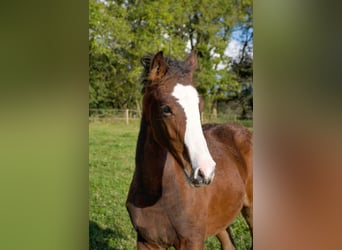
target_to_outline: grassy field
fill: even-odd
[[[125,203],[134,168],[135,147],[139,128],[139,122],[135,121],[128,125],[121,123],[112,124],[108,123],[90,123],[89,126],[89,227],[89,249],[109,250],[124,249],[128,250],[135,249],[136,243],[136,234],[132,226],[127,212],[125,207]],[[243,250],[248,249],[251,243],[250,235],[247,230],[247,226],[240,215],[235,221],[232,227],[233,236],[237,245],[237,249]],[[206,242],[206,249],[220,249],[218,241],[215,237],[210,237]]]

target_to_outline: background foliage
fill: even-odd
[[[238,111],[243,119],[252,113],[252,65],[253,61],[250,53],[253,37],[252,20],[252,0],[191,0],[175,1],[167,0],[159,1],[127,0],[123,1],[89,0],[89,108],[132,108],[140,110],[141,96],[140,92],[141,88],[139,79],[141,70],[140,59],[144,55],[162,50],[166,53],[181,60],[191,49],[197,49],[199,58],[199,67],[195,82],[200,93],[204,99],[208,110],[227,109],[227,105],[239,107]],[[238,31],[239,37],[234,37],[244,45],[240,52],[240,56],[236,58],[230,58],[225,52],[234,31]]]

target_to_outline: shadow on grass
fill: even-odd
[[[95,222],[93,221],[89,221],[89,250],[114,250],[116,249],[109,245],[109,241],[112,239],[117,238],[124,238],[123,234],[119,231],[114,229],[114,232],[113,230],[108,228],[104,229]]]

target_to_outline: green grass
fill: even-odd
[[[135,148],[139,129],[139,122],[135,121],[128,125],[121,123],[112,124],[106,123],[89,123],[89,189],[89,248],[93,250],[97,249],[102,250],[126,249],[129,250],[136,248],[136,234],[131,224],[125,205],[128,190],[134,169]],[[235,221],[232,227],[232,232],[239,249],[244,250],[249,248],[251,241],[246,224],[240,215]],[[206,242],[206,249],[220,249],[220,245],[215,237],[209,237]]]

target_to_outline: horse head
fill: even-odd
[[[162,50],[154,56],[150,62],[145,85],[145,91],[143,103],[143,110],[146,121],[150,125],[153,136],[159,145],[169,151],[183,169],[187,178],[192,185],[196,186],[200,186],[204,184],[210,184],[214,179],[216,165],[209,151],[206,140],[204,136],[201,124],[200,113],[203,103],[196,89],[193,84],[193,74],[197,67],[197,56],[195,51],[191,52],[184,62],[180,62],[164,57]]]

